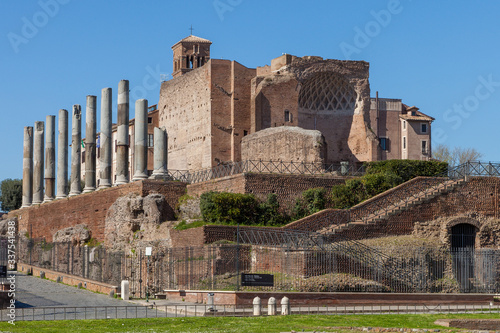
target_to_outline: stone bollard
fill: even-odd
[[[114,298],[115,294],[114,290],[110,290],[109,295],[111,298]]]
[[[289,298],[285,296],[285,297],[282,298],[281,303],[282,308],[281,311],[281,315],[289,315],[290,313],[290,305]]]
[[[276,315],[276,299],[274,297],[270,297],[268,303],[268,315],[271,316]]]
[[[129,281],[127,280],[122,280],[121,283],[121,298],[124,300],[129,300]]]
[[[261,314],[261,299],[259,297],[255,297],[253,300],[253,315],[256,316],[260,316]]]
[[[80,281],[77,285],[77,288],[80,289],[81,289],[83,285],[82,284]]]
[[[40,271],[40,278],[43,279],[45,278],[45,272],[44,271]]]

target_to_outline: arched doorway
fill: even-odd
[[[475,248],[476,228],[474,225],[466,223],[461,223],[456,225],[451,228],[451,249],[464,248]]]
[[[472,282],[475,276],[474,267],[474,253],[476,233],[477,227],[468,223],[460,223],[451,227],[450,233],[451,247],[453,264],[453,268],[457,280],[460,286],[460,292],[472,292],[474,287]]]

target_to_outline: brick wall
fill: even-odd
[[[357,225],[340,231],[339,233],[354,239],[392,235],[410,234],[413,230],[415,222],[422,222],[431,221],[442,217],[465,216],[474,218],[476,216],[498,218],[499,207],[500,179],[495,177],[471,177],[469,181],[450,192],[442,194],[419,205],[414,206],[396,214],[390,216],[387,220],[372,224]]]
[[[498,218],[500,209],[500,179],[491,177],[472,177],[468,182],[456,187],[451,192],[445,193],[391,216],[385,220],[370,224],[352,224],[347,228],[335,231],[337,235],[342,235],[351,239],[358,239],[411,234],[414,228],[415,222],[422,222],[431,221],[441,217],[466,216],[473,218],[476,216]],[[245,174],[245,188],[247,192],[254,193],[258,196],[275,191],[282,202],[288,198],[292,197],[295,189],[298,194],[300,189],[314,187],[322,180],[290,175]],[[334,223],[341,225],[348,221],[350,216],[350,210],[327,209],[289,224],[281,229],[318,231]],[[421,183],[428,183],[429,178],[419,177],[399,187],[388,191],[357,206],[354,210],[362,208],[366,209],[369,203],[375,211],[379,206],[374,203],[378,200],[383,203],[387,196],[403,199],[409,193],[414,194],[409,186]],[[223,239],[234,241],[235,227],[229,226],[207,226],[192,232],[201,234],[195,239],[202,240],[206,244]],[[259,193],[259,189],[268,189],[263,191]],[[289,187],[283,185],[289,183]]]
[[[192,196],[198,196],[205,192],[212,191],[220,191],[238,193],[253,193],[259,200],[266,200],[268,195],[272,193],[277,194],[279,205],[285,211],[290,212],[293,205],[302,192],[310,188],[323,187],[329,189],[335,185],[344,184],[346,179],[345,177],[327,176],[271,174],[245,173],[200,183],[187,185],[187,193]]]
[[[100,241],[104,241],[104,236],[105,220],[108,209],[119,197],[132,193],[142,196],[146,196],[151,193],[155,192],[165,195],[168,208],[166,214],[169,218],[173,218],[173,213],[178,200],[185,192],[186,183],[176,182],[165,182],[149,180],[144,180],[80,195],[70,198],[57,200],[47,203],[17,210],[10,213],[10,216],[18,216],[19,226],[19,233],[23,234],[28,232],[32,238],[44,238],[48,241],[52,241],[52,237],[55,232],[61,229],[73,226],[77,224],[86,224],[91,232],[92,237]]]

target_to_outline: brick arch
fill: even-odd
[[[452,227],[457,225],[460,224],[470,224],[476,227],[477,230],[479,230],[481,226],[481,222],[478,220],[473,218],[467,217],[457,217],[459,218],[454,218],[450,220],[446,223],[446,228],[449,235],[450,232]]]
[[[478,236],[480,232],[481,222],[477,219],[470,217],[464,216],[462,217],[458,217],[450,219],[446,224],[445,229],[446,233],[445,238],[445,242],[449,247],[453,247],[452,235],[452,231],[455,226],[462,224],[467,224],[473,226],[475,230],[475,238],[474,245],[476,248],[479,244],[478,240]]]

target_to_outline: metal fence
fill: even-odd
[[[20,253],[26,253],[21,262],[30,263],[36,266],[64,273],[68,273],[119,286],[121,280],[129,280],[132,297],[142,298],[162,292],[167,289],[184,290],[241,290],[321,292],[325,291],[376,292],[402,292],[406,293],[429,292],[500,293],[500,250],[477,249],[395,248],[381,248],[369,247],[360,242],[339,240],[333,243],[321,243],[317,239],[315,244],[300,241],[300,234],[277,246],[274,239],[259,243],[244,238],[243,233],[239,244],[221,244],[202,247],[174,248],[155,248],[151,257],[139,250],[135,253],[110,252],[103,248],[73,247],[66,243],[50,244],[35,244]],[[260,287],[241,286],[241,273],[272,274],[274,278],[274,286]],[[301,242],[304,246],[295,246]]]
[[[166,179],[176,180],[191,183],[195,183],[223,177],[247,172],[260,173],[294,174],[315,175],[357,176],[362,176],[365,172],[363,164],[351,164],[347,162],[343,162],[334,164],[314,163],[287,161],[273,161],[251,160],[244,161],[225,163],[215,167],[198,171],[176,170],[169,170]]]
[[[254,305],[221,305],[193,304],[171,304],[173,305],[127,306],[70,307],[44,307],[20,308],[15,310],[15,321],[67,320],[104,319],[121,319],[183,317],[236,316],[254,316]],[[456,305],[446,304],[416,304],[382,305],[334,306],[330,305],[316,306],[295,304],[290,307],[288,313],[308,315],[318,314],[327,315],[355,315],[408,314],[469,313],[500,313],[500,307],[496,305],[472,305],[460,304]],[[0,321],[13,320],[7,315],[12,315],[11,310],[0,310]],[[261,316],[270,316],[267,304],[261,304]],[[277,304],[277,314],[281,313],[282,305]]]

